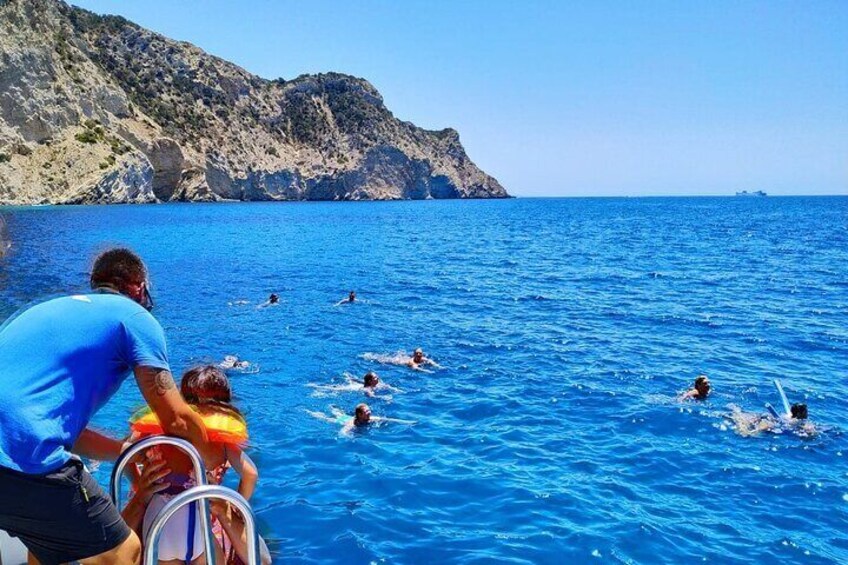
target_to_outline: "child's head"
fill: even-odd
[[[205,402],[217,402],[230,404],[232,400],[232,393],[229,381],[224,371],[214,365],[202,365],[191,368],[183,374],[181,381],[181,393],[187,403],[198,404]]]

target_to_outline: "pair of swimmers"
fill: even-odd
[[[367,426],[372,423],[390,422],[408,424],[412,424],[416,422],[391,418],[372,416],[370,407],[364,403],[360,403],[355,408],[353,417],[334,406],[330,406],[330,414],[314,411],[306,411],[312,416],[323,421],[341,425],[340,435],[349,435],[354,429]],[[361,382],[350,375],[346,374],[346,384],[338,385],[319,385],[309,384],[313,388],[325,391],[341,392],[350,391],[361,391],[371,398],[375,397],[378,390],[386,390],[396,392],[403,392],[398,389],[382,382],[374,371],[368,371]]]
[[[341,434],[348,435],[356,428],[366,426],[372,423],[390,422],[410,424],[414,424],[414,421],[372,416],[370,408],[367,404],[362,403],[356,406],[353,416],[349,416],[336,407],[331,406],[329,415],[321,412],[307,411],[311,415],[323,421],[342,425]],[[339,392],[344,391],[362,391],[370,397],[375,397],[377,390],[381,389],[396,392],[401,391],[381,381],[375,372],[369,371],[361,382],[349,375],[345,375],[347,382],[342,385],[309,385],[319,390]],[[421,348],[416,348],[411,357],[403,364],[414,370],[423,370],[424,365],[441,368],[436,362],[426,357]]]
[[[744,437],[753,436],[765,432],[779,433],[787,428],[800,435],[810,436],[816,434],[816,428],[808,419],[808,406],[802,402],[789,405],[779,381],[774,381],[785,405],[788,409],[787,414],[780,415],[770,404],[766,404],[767,413],[744,412],[737,406],[731,404],[731,412],[727,418],[733,423],[735,431]],[[692,388],[684,392],[679,396],[679,400],[705,400],[711,392],[711,385],[707,375],[699,375],[695,380]]]

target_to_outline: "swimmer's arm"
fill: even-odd
[[[353,376],[349,374],[345,373],[344,376],[349,386],[354,384],[357,385],[362,386],[362,382],[357,379]]]
[[[393,418],[383,417],[378,417],[372,416],[370,420],[377,422],[386,422],[397,423],[411,425],[418,423],[415,421],[405,420]]]
[[[108,437],[86,427],[82,432],[73,446],[71,450],[75,454],[96,460],[107,461],[115,461],[125,447],[123,441]]]
[[[335,419],[330,417],[323,413],[315,411],[311,411],[307,410],[306,412],[312,416],[320,420],[330,423],[335,423]]]
[[[206,429],[200,417],[185,401],[177,388],[170,371],[153,367],[139,366],[134,369],[137,385],[148,404],[159,420],[165,433],[186,439],[192,443],[203,455],[209,451],[209,443]]]
[[[344,424],[339,433],[339,435],[346,436],[350,436],[355,426],[354,422],[354,418],[352,418]]]
[[[434,360],[428,358],[424,360],[425,363],[436,368],[441,368],[443,367],[434,361]]]
[[[243,452],[240,447],[228,445],[225,450],[226,456],[232,467],[240,475],[240,481],[238,487],[238,491],[246,500],[250,499],[255,489],[259,476],[258,471],[255,465],[248,455]]]

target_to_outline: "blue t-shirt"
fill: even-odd
[[[115,392],[136,366],[169,369],[164,333],[158,322],[141,306],[125,296],[105,293],[56,298],[29,308],[0,328],[0,466],[30,474],[42,474],[57,469],[69,460],[71,448],[92,417]]]

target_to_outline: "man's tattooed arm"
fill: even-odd
[[[158,418],[161,423],[163,431],[167,434],[185,438],[189,440],[202,450],[207,440],[205,428],[199,416],[190,408],[181,395],[170,371],[157,368],[139,366],[134,371],[139,388],[148,404]]]
[[[169,370],[147,367],[138,367],[135,371],[138,384],[141,391],[145,398],[149,395],[164,396],[167,392],[176,388],[176,384]]]

